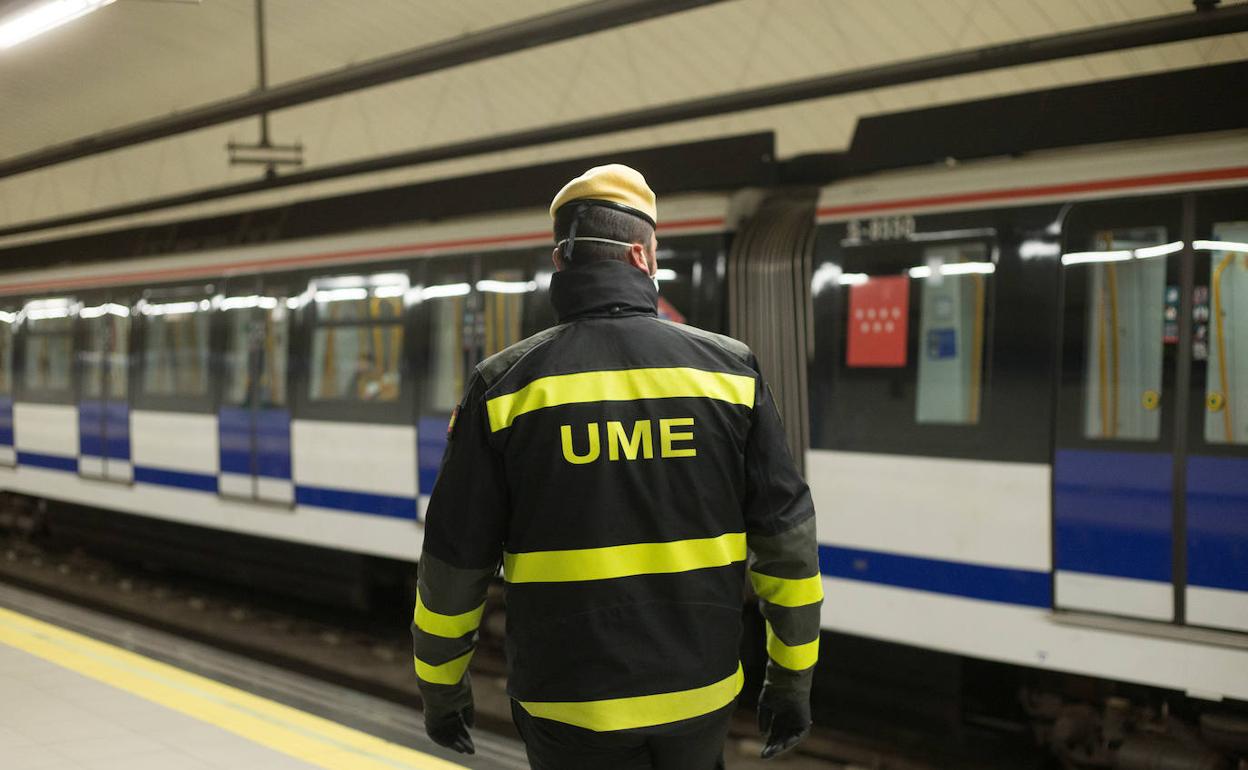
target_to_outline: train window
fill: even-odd
[[[892,253],[867,255],[862,266],[872,268],[872,274],[844,272],[839,282],[848,288],[845,322],[845,371],[868,370],[853,375],[854,379],[887,381],[886,392],[909,402],[912,393],[910,424],[963,425],[979,423],[984,377],[984,356],[989,279],[995,268],[988,244],[980,241],[890,249]]]
[[[1205,361],[1206,377],[1204,439],[1210,444],[1248,444],[1248,221],[1214,223],[1212,242],[1196,241],[1193,245],[1209,259],[1210,284],[1206,290],[1198,287],[1194,302],[1195,339],[1193,345],[1193,358]]]
[[[225,403],[232,405],[249,405],[253,392],[263,407],[285,406],[291,309],[287,296],[262,295],[227,296],[221,304],[226,326],[222,398]]]
[[[212,306],[208,299],[169,298],[158,300],[141,299],[136,308],[144,317],[142,389],[145,395],[166,398],[200,398],[207,395],[209,379],[209,312]]]
[[[24,318],[25,352],[23,359],[23,389],[27,397],[38,399],[61,399],[70,397],[73,341],[72,335],[73,317],[77,305],[69,298],[52,298],[28,302],[22,312]]]
[[[130,321],[130,308],[112,301],[97,305],[83,307],[78,316],[83,320],[84,332],[83,347],[79,354],[81,373],[81,398],[92,399],[106,398],[125,401],[128,397],[128,352]]]
[[[395,273],[367,276],[345,276],[314,281],[311,287],[316,309],[316,325],[313,333],[308,396],[315,401],[393,402],[399,399],[401,388],[404,298],[409,286],[406,274]]]
[[[994,268],[984,243],[968,243],[924,248],[924,265],[909,270],[910,277],[919,279],[920,313],[915,419],[919,423],[978,424],[983,386],[984,330],[988,278]],[[893,319],[889,317],[882,322],[886,330]]]
[[[1156,441],[1161,431],[1160,399],[1163,373],[1163,316],[1167,298],[1166,278],[1168,245],[1166,228],[1158,226],[1096,231],[1086,252],[1065,255],[1062,260],[1070,265],[1086,259],[1089,275],[1085,343],[1083,431],[1086,438],[1097,439]],[[1177,287],[1172,304],[1177,308]]]
[[[468,360],[468,337],[470,330],[465,328],[466,306],[471,289],[467,272],[436,267],[431,270],[430,284],[422,290],[422,301],[428,309],[430,329],[429,365],[426,383],[426,412],[449,414],[459,402],[465,389]]]
[[[526,271],[518,268],[496,268],[486,270],[483,279],[477,282],[476,286],[482,297],[483,310],[484,335],[482,356],[488,357],[523,338],[522,324],[525,294],[536,289],[536,283],[527,279]]]

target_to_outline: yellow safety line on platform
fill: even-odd
[[[410,749],[342,725],[64,629],[0,607],[0,642],[91,678],[231,732],[249,740],[327,770],[390,770],[397,768],[420,770],[463,770],[463,766]]]

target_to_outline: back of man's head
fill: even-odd
[[[569,237],[573,220],[579,218],[576,231],[576,240],[571,261],[567,266],[572,267],[607,260],[614,260],[627,263],[630,259],[629,251],[614,243],[607,243],[583,239],[595,238],[631,244],[636,242],[648,251],[655,228],[642,218],[620,210],[596,205],[583,206],[568,205],[561,208],[556,214],[554,222],[554,237],[558,244]]]

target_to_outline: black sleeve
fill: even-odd
[[[489,433],[484,401],[485,385],[479,373],[474,373],[464,398],[451,420],[446,450],[425,516],[425,537],[420,560],[416,607],[412,626],[416,674],[427,709],[454,710],[472,702],[466,671],[475,647],[488,587],[500,564],[509,506],[502,459],[487,441]]]
[[[774,689],[787,690],[795,698],[807,699],[817,659],[823,591],[819,567],[814,510],[809,490],[789,452],[781,420],[769,389],[759,374],[745,461],[746,480],[745,516],[748,548],[751,554],[749,577],[760,599],[760,608],[767,622],[767,646],[769,657],[767,684]]]

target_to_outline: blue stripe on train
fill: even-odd
[[[19,450],[17,454],[17,461],[19,465],[24,465],[76,473],[78,469],[78,458],[23,451]]]
[[[980,565],[821,544],[819,548],[821,574],[834,577],[997,602],[1047,608],[1052,606],[1052,586],[1050,572]]]
[[[326,488],[305,486],[296,486],[295,497],[297,504],[413,520],[417,519],[417,504],[414,498]]]
[[[1248,592],[1248,459],[1223,457],[1190,456],[1188,461],[1187,508],[1188,581],[1190,585]]]
[[[1169,454],[1073,450],[1061,450],[1056,453],[1054,468],[1054,516],[1055,562],[1057,569],[1170,583],[1172,576],[1172,458]]]
[[[218,489],[218,477],[214,474],[208,474],[142,466],[135,466],[134,471],[134,482],[216,493]]]

